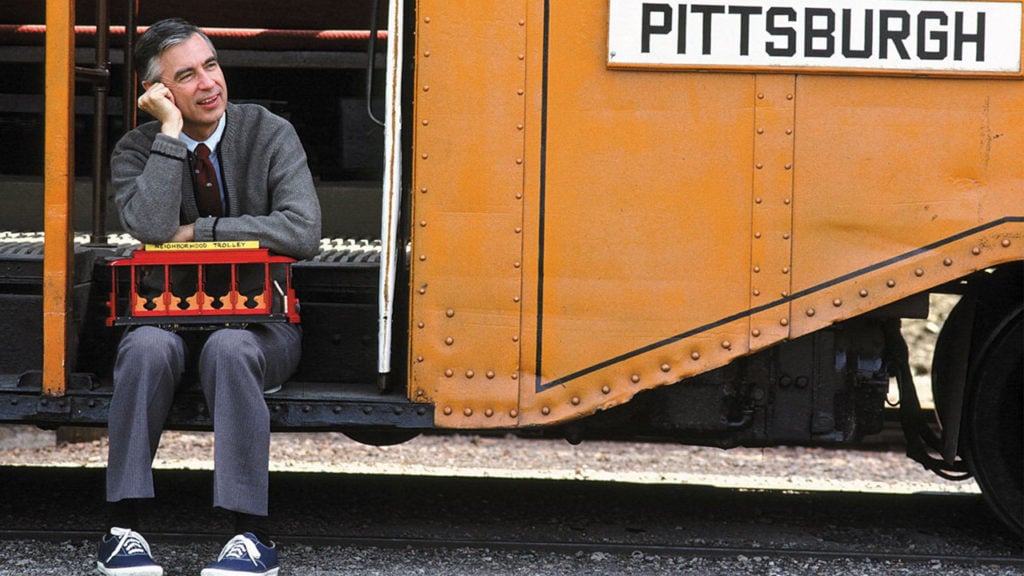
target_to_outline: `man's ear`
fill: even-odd
[[[141,85],[144,90],[148,90],[152,85],[152,82],[146,81],[144,79],[141,83]]]

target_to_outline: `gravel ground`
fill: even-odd
[[[288,549],[287,568],[282,568],[281,576],[384,576],[407,575],[444,576],[537,576],[576,575],[599,576],[635,575],[728,576],[916,576],[1020,576],[1018,568],[988,565],[952,565],[941,562],[908,563],[845,559],[784,559],[747,555],[724,558],[709,558],[648,555],[638,551],[630,554],[616,554],[580,552],[575,554],[519,553],[472,548],[448,550],[395,550],[372,548],[318,548],[298,546]],[[50,568],[33,568],[33,562],[13,560],[0,567],[0,576],[72,576],[93,574],[94,544],[85,542],[64,542],[52,546],[57,557]],[[0,558],[17,559],[20,543],[0,541]],[[184,549],[177,552],[178,557],[192,557],[191,565],[202,566],[203,559]],[[167,576],[186,574],[165,565]],[[162,547],[169,553],[175,547]]]

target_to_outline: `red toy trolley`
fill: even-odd
[[[254,241],[232,242],[197,242],[145,245],[130,256],[110,262],[112,281],[108,304],[110,314],[106,322],[108,326],[149,324],[177,328],[207,329],[258,322],[299,322],[298,301],[292,288],[291,271],[292,258],[274,255]]]

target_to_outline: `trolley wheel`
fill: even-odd
[[[1024,414],[1024,327],[1024,308],[1018,308],[1010,313],[988,341],[972,367],[966,424],[966,449],[968,462],[986,500],[998,518],[1020,537],[1024,532],[1024,461],[1024,426],[1021,419]]]

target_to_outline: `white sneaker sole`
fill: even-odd
[[[201,576],[278,576],[279,571],[279,567],[263,572],[246,572],[230,570],[225,570],[214,568],[204,568],[201,573]]]
[[[108,576],[163,576],[163,568],[159,566],[140,567],[110,568],[104,566],[102,562],[97,561],[97,569],[99,573]]]

